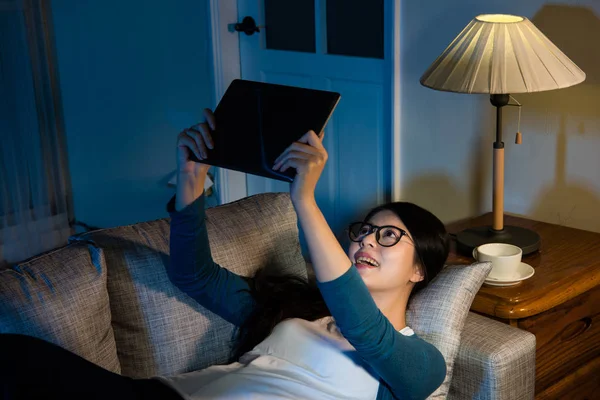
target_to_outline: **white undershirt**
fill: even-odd
[[[360,358],[353,347],[341,334],[330,317],[311,322],[300,319],[290,319],[283,321],[276,326],[270,336],[241,358],[239,362],[223,366],[213,366],[206,369],[175,376],[158,378],[172,387],[188,400],[212,399],[216,398],[234,400],[251,399],[375,399],[379,386],[379,378]],[[406,327],[399,332],[409,337],[414,334],[411,328]]]

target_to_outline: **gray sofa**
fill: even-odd
[[[133,377],[148,377],[183,373],[229,361],[229,349],[234,331],[232,325],[197,304],[171,284],[165,272],[165,267],[169,261],[169,218],[90,232],[72,237],[68,245],[0,272],[0,332],[26,333],[54,342],[112,371]],[[217,262],[239,274],[248,276],[261,266],[269,262],[284,266],[290,271],[305,275],[307,268],[300,251],[296,218],[287,193],[267,193],[206,210],[212,255]],[[460,338],[460,346],[455,360],[447,399],[533,399],[535,375],[535,337],[529,333],[468,312]]]

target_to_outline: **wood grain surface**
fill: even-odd
[[[511,216],[505,216],[505,225],[521,226],[535,231],[541,236],[541,248],[539,252],[524,257],[523,261],[535,269],[534,276],[513,287],[493,287],[484,285],[477,294],[471,308],[475,312],[531,332],[536,336],[536,400],[556,399],[585,400],[600,399],[600,234]],[[476,218],[448,225],[448,232],[456,233],[466,228],[492,224],[492,217],[490,213]],[[454,245],[448,262],[452,264],[466,264],[475,261],[468,255],[458,254]]]
[[[524,257],[523,261],[535,269],[534,276],[513,287],[500,287],[482,286],[473,303],[472,310],[488,315],[506,319],[519,319],[538,314],[570,300],[600,284],[600,233],[597,233],[540,222],[512,216],[505,216],[505,225],[521,226],[535,231],[541,236],[541,247],[539,252]],[[489,213],[479,217],[447,225],[448,232],[456,233],[466,228],[491,224],[493,214]],[[448,261],[451,264],[465,264],[474,262],[473,257],[457,254],[454,246]]]

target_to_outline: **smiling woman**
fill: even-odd
[[[349,225],[348,234],[351,243],[348,253],[349,258],[354,264],[371,294],[386,291],[399,294],[406,301],[398,302],[405,307],[394,311],[395,315],[404,315],[406,303],[438,274],[443,266],[449,251],[449,236],[440,220],[428,211],[414,204],[405,202],[394,202],[379,206],[367,214],[365,221],[380,222],[381,226],[374,225],[368,222],[356,222]],[[266,268],[259,271],[253,279],[249,281],[253,297],[257,300],[259,312],[250,317],[242,327],[235,358],[238,358],[263,340],[278,323],[288,318],[300,318],[310,320],[317,320],[331,315],[320,293],[316,282],[307,282],[294,276],[283,276],[269,273],[273,268]]]
[[[201,149],[212,146],[212,132],[218,129],[213,113],[206,109],[205,121],[183,130],[178,137],[179,190],[168,206],[171,217],[171,266],[167,271],[172,282],[200,304],[238,326],[237,347],[231,365],[211,367],[192,375],[164,377],[166,383],[196,399],[224,397],[236,398],[236,394],[249,393],[266,398],[275,394],[284,398],[350,398],[346,385],[339,384],[350,375],[363,391],[351,393],[353,398],[376,399],[400,398],[422,399],[434,392],[444,380],[446,373],[444,358],[438,349],[415,334],[406,324],[406,309],[409,297],[416,284],[426,285],[443,267],[448,251],[448,236],[441,221],[424,209],[409,203],[390,203],[375,208],[366,216],[364,224],[351,234],[352,243],[346,255],[315,201],[315,189],[328,158],[322,136],[311,130],[283,151],[272,168],[277,171],[296,170],[290,189],[290,197],[300,225],[305,233],[309,252],[314,266],[316,281],[308,281],[296,276],[273,276],[261,270],[252,278],[243,278],[216,264],[212,258],[205,224],[202,189],[207,168],[202,162]],[[219,377],[216,384],[203,384],[207,375]],[[199,160],[199,164],[191,161],[192,152]]]
[[[388,257],[394,255],[398,258],[405,257],[402,261],[397,260],[398,265],[407,266],[412,266],[417,275],[410,278],[411,290],[407,299],[411,298],[428,284],[441,270],[449,252],[450,238],[442,222],[433,214],[427,210],[415,204],[407,202],[393,202],[376,207],[368,213],[365,220],[374,223],[380,222],[381,227],[367,223],[361,223],[366,227],[377,228],[375,238],[382,248],[380,257]],[[363,237],[353,234],[352,224],[348,234],[353,243],[349,249],[350,258],[356,261],[356,253],[353,259],[351,253],[357,249],[368,254],[364,249],[363,242],[369,243],[367,238],[372,232],[363,231]],[[390,256],[386,251],[389,246]]]

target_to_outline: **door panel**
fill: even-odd
[[[267,49],[265,32],[269,29],[268,24],[260,33],[249,36],[240,33],[241,70],[243,79],[340,92],[342,97],[325,131],[324,143],[329,155],[329,160],[317,187],[316,196],[319,205],[334,232],[342,242],[346,243],[344,230],[349,222],[362,218],[367,210],[390,197],[390,179],[389,174],[391,138],[384,125],[384,59],[327,54],[326,0],[314,0],[316,49],[315,53]],[[270,191],[289,191],[289,184],[247,174],[248,195]],[[258,25],[264,25],[264,0],[238,0],[238,19],[248,16],[255,18]],[[280,35],[286,35],[285,29]]]
[[[383,0],[368,0],[368,4],[365,0],[326,0],[327,53],[345,55],[380,58],[384,58],[384,42],[383,11],[384,5]],[[370,6],[365,7],[366,3]]]
[[[331,79],[330,89],[344,94],[345,102],[339,104],[339,108],[334,115],[334,123],[330,132],[335,141],[331,147],[330,153],[335,152],[335,161],[329,166],[336,172],[332,175],[338,180],[334,185],[336,189],[334,196],[330,197],[328,203],[335,204],[335,216],[330,223],[334,231],[340,232],[349,222],[362,219],[365,210],[384,201],[384,193],[382,189],[385,183],[383,168],[385,162],[381,156],[385,154],[383,149],[382,114],[382,87],[378,84],[357,82],[337,79]]]
[[[315,28],[315,0],[264,0],[264,21],[271,29],[265,30],[266,48],[272,49],[298,51],[314,53],[316,51]]]

